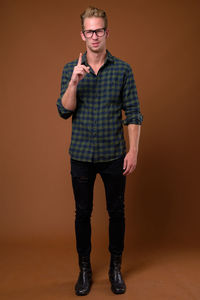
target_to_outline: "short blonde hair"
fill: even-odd
[[[84,22],[85,18],[94,17],[99,17],[104,19],[104,28],[107,29],[107,26],[108,24],[106,12],[100,9],[90,6],[79,16],[81,17],[81,21],[82,31],[84,31]]]

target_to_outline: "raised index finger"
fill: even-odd
[[[82,61],[82,53],[80,53],[78,60],[78,64],[76,65],[81,65]]]

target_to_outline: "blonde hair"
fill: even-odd
[[[81,22],[82,30],[84,30],[84,22],[85,18],[94,17],[99,17],[104,19],[104,26],[106,30],[108,24],[106,12],[100,9],[90,6],[80,15],[81,19]]]

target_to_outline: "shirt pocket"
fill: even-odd
[[[121,102],[121,98],[122,84],[120,80],[118,79],[114,79],[116,80],[112,80],[111,83],[110,89],[109,93],[108,93],[110,97],[109,96],[108,103],[111,104],[120,104]]]

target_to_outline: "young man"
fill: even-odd
[[[93,204],[93,190],[96,174],[99,173],[102,178],[105,187],[107,208],[109,216],[109,249],[111,256],[109,272],[109,277],[112,291],[116,294],[121,294],[125,292],[126,286],[121,274],[121,262],[124,245],[125,222],[124,209],[124,196],[126,176],[133,172],[136,166],[141,123],[142,118],[133,75],[130,65],[111,55],[106,46],[106,41],[109,35],[106,12],[89,6],[81,16],[82,28],[81,37],[87,47],[84,55],[80,54],[78,59],[65,65],[62,74],[60,97],[57,101],[57,106],[60,116],[67,120],[72,114],[72,134],[69,152],[71,156],[71,175],[76,208],[75,226],[76,244],[79,259],[80,273],[75,287],[76,295],[85,295],[89,293],[92,282],[92,273],[90,261],[91,243],[91,225],[90,220]],[[127,154],[123,132],[123,124],[128,125],[129,149]],[[125,111],[126,119],[122,122],[122,110]]]

